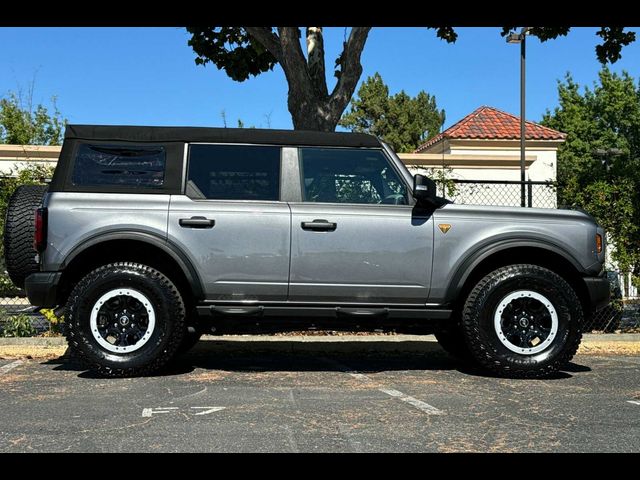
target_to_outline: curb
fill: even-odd
[[[16,338],[8,337],[6,338],[0,338],[0,346],[63,346],[67,345],[66,338],[62,337],[26,337]]]
[[[582,343],[588,343],[605,342],[609,343],[626,342],[640,342],[640,333],[624,333],[620,334],[583,334],[583,338]]]

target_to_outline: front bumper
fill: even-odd
[[[591,308],[594,311],[600,310],[605,307],[610,303],[610,285],[608,279],[603,276],[601,277],[584,277],[583,280],[585,282]]]
[[[61,272],[40,272],[29,275],[25,280],[25,291],[31,305],[38,307],[51,308],[57,306],[57,291],[61,276]]]

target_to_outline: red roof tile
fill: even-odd
[[[520,117],[508,113],[489,106],[482,106],[453,125],[443,132],[431,138],[417,148],[414,153],[419,153],[444,139],[504,139],[515,140],[520,139]],[[527,140],[565,140],[566,134],[530,121],[525,122]]]

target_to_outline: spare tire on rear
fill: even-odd
[[[42,200],[48,188],[46,185],[22,185],[17,188],[9,200],[5,222],[4,235],[4,254],[7,271],[12,282],[19,288],[23,288],[27,276],[38,271],[40,267],[36,261],[37,253],[33,245],[35,229],[35,210],[42,205]]]

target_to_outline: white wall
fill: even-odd
[[[526,151],[527,157],[535,155],[536,159],[526,170],[527,180],[538,181],[555,181],[557,177],[556,172],[557,158],[555,149],[536,149],[529,146]],[[519,169],[496,169],[456,169],[455,173],[463,176],[454,178],[460,178],[484,180],[520,180],[520,173]],[[455,155],[484,155],[497,157],[519,155],[519,149],[500,147],[502,148],[484,148],[480,149],[464,148],[456,148],[455,143],[447,153]]]
[[[55,167],[61,150],[60,146],[13,145],[2,144],[0,147],[0,176],[14,174],[28,163],[33,163]]]

